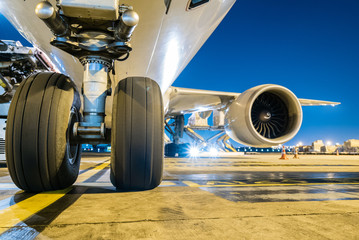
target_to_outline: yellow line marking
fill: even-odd
[[[208,180],[207,185],[201,185],[191,181],[182,181],[182,184],[183,183],[190,187],[195,187],[199,188],[204,187],[202,188],[225,187],[261,187],[282,186],[304,186],[325,185],[359,185],[359,183],[267,183],[251,184],[247,184],[243,182],[237,181],[233,182],[229,182],[225,184],[216,184],[215,185],[216,181],[209,181]],[[162,186],[167,185],[176,185],[175,183],[169,184],[165,181],[165,182],[161,183]],[[219,183],[224,183],[222,182],[216,182]]]
[[[198,184],[191,181],[182,181],[182,182],[190,187],[200,187],[202,186]]]
[[[298,183],[274,184],[238,184],[214,185],[201,185],[194,183],[190,182],[192,184],[188,184],[184,182],[188,182],[190,181],[183,181],[183,183],[187,184],[188,186],[193,187],[259,187],[264,186],[262,187],[275,186],[300,186],[319,185],[359,185],[359,183]]]
[[[162,186],[171,186],[176,185],[176,183],[169,181],[161,181],[163,182],[159,185]]]
[[[20,202],[5,209],[0,211],[1,220],[1,224],[0,233],[1,234],[13,226],[35,214],[53,203],[68,193],[73,188],[71,187],[67,188],[67,189],[42,193],[36,195]]]
[[[222,181],[208,181],[206,185],[220,186],[224,185],[223,186],[227,185],[228,186],[238,185],[242,185],[246,183],[239,181],[228,181],[230,182]]]
[[[246,184],[246,183],[239,181],[233,181],[233,183],[240,184]]]
[[[107,160],[107,161],[103,163],[100,165],[99,165],[92,169],[93,170],[101,170],[110,165],[110,160]]]
[[[0,211],[0,235],[4,232],[18,223],[23,221],[45,208],[52,204],[64,196],[74,188],[70,187],[63,190],[45,192],[37,194],[29,198],[15,204],[7,208]],[[101,164],[90,170],[80,175],[77,182],[81,182],[86,180],[95,174],[99,171],[105,168],[110,164],[109,159]]]
[[[79,176],[76,182],[82,182],[86,180],[95,174],[99,171],[103,170],[104,169],[110,165],[110,161],[108,160],[106,161],[92,169],[80,175]]]

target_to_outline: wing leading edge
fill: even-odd
[[[341,104],[340,102],[324,101],[320,100],[304,99],[298,99],[301,105],[304,106],[335,106]]]
[[[240,93],[226,92],[215,91],[194,89],[180,88],[176,87],[170,87],[165,94],[166,115],[173,115],[212,110],[219,110],[228,107],[228,105],[240,95]],[[301,106],[332,106],[339,105],[340,102],[325,101],[321,100],[303,99],[299,99]]]

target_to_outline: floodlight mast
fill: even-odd
[[[110,141],[107,136],[104,122],[105,114],[105,104],[111,82],[109,79],[109,71],[114,68],[114,60],[123,61],[127,59],[132,48],[129,42],[134,31],[139,21],[138,15],[131,6],[123,5],[119,5],[118,1],[112,0],[104,1],[101,5],[89,3],[84,0],[78,0],[75,5],[73,0],[60,0],[57,5],[57,10],[52,4],[47,1],[42,1],[38,3],[35,9],[36,14],[47,26],[55,36],[50,43],[54,46],[78,58],[84,67],[83,89],[84,103],[83,115],[84,115],[83,121],[74,124],[73,132],[74,138],[81,142],[92,143],[101,143]],[[94,27],[93,21],[101,22],[102,24]],[[93,13],[81,16],[83,12]]]

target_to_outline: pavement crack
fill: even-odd
[[[113,221],[91,222],[76,223],[62,224],[53,224],[49,225],[43,224],[33,224],[26,226],[14,226],[10,228],[18,228],[19,229],[31,227],[31,228],[40,227],[57,227],[61,228],[69,226],[93,225],[110,224],[127,224],[138,223],[155,222],[153,223],[180,221],[195,221],[216,220],[220,220],[224,219],[229,220],[237,220],[255,218],[260,218],[283,217],[287,217],[310,216],[319,216],[342,215],[344,214],[349,215],[359,214],[359,210],[358,212],[331,213],[317,213],[289,214],[267,215],[266,216],[260,215],[247,216],[233,217],[220,217],[198,218],[185,218],[163,219],[145,219],[129,221]],[[9,228],[8,226],[0,226],[0,228]]]

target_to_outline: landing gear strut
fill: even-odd
[[[129,190],[147,190],[158,186],[161,182],[163,167],[163,111],[162,94],[156,82],[144,77],[126,78],[118,83],[114,95],[112,121],[112,129],[105,125],[105,105],[111,83],[108,72],[115,67],[115,60],[123,61],[127,59],[132,49],[129,43],[132,34],[140,18],[131,6],[120,5],[116,0],[111,3],[100,5],[84,1],[75,4],[70,0],[62,0],[57,5],[57,10],[47,1],[40,2],[36,7],[36,14],[48,26],[55,36],[50,43],[79,59],[84,67],[83,89],[83,119],[80,113],[80,96],[73,82],[66,76],[55,73],[41,73],[30,77],[21,84],[11,104],[7,129],[6,143],[7,161],[12,179],[19,188],[32,192],[62,189],[74,183],[78,175],[82,143],[100,144],[112,142],[111,167],[111,180],[116,189]],[[78,12],[86,12],[85,18],[80,17]]]
[[[180,143],[180,139],[183,137],[184,127],[184,117],[183,115],[179,115],[174,118],[173,124],[169,125],[166,121],[166,129],[172,136],[173,142],[165,145],[165,156],[170,157],[184,157],[188,156],[189,152],[190,144],[186,143]],[[173,125],[173,129],[172,131],[172,127]]]

